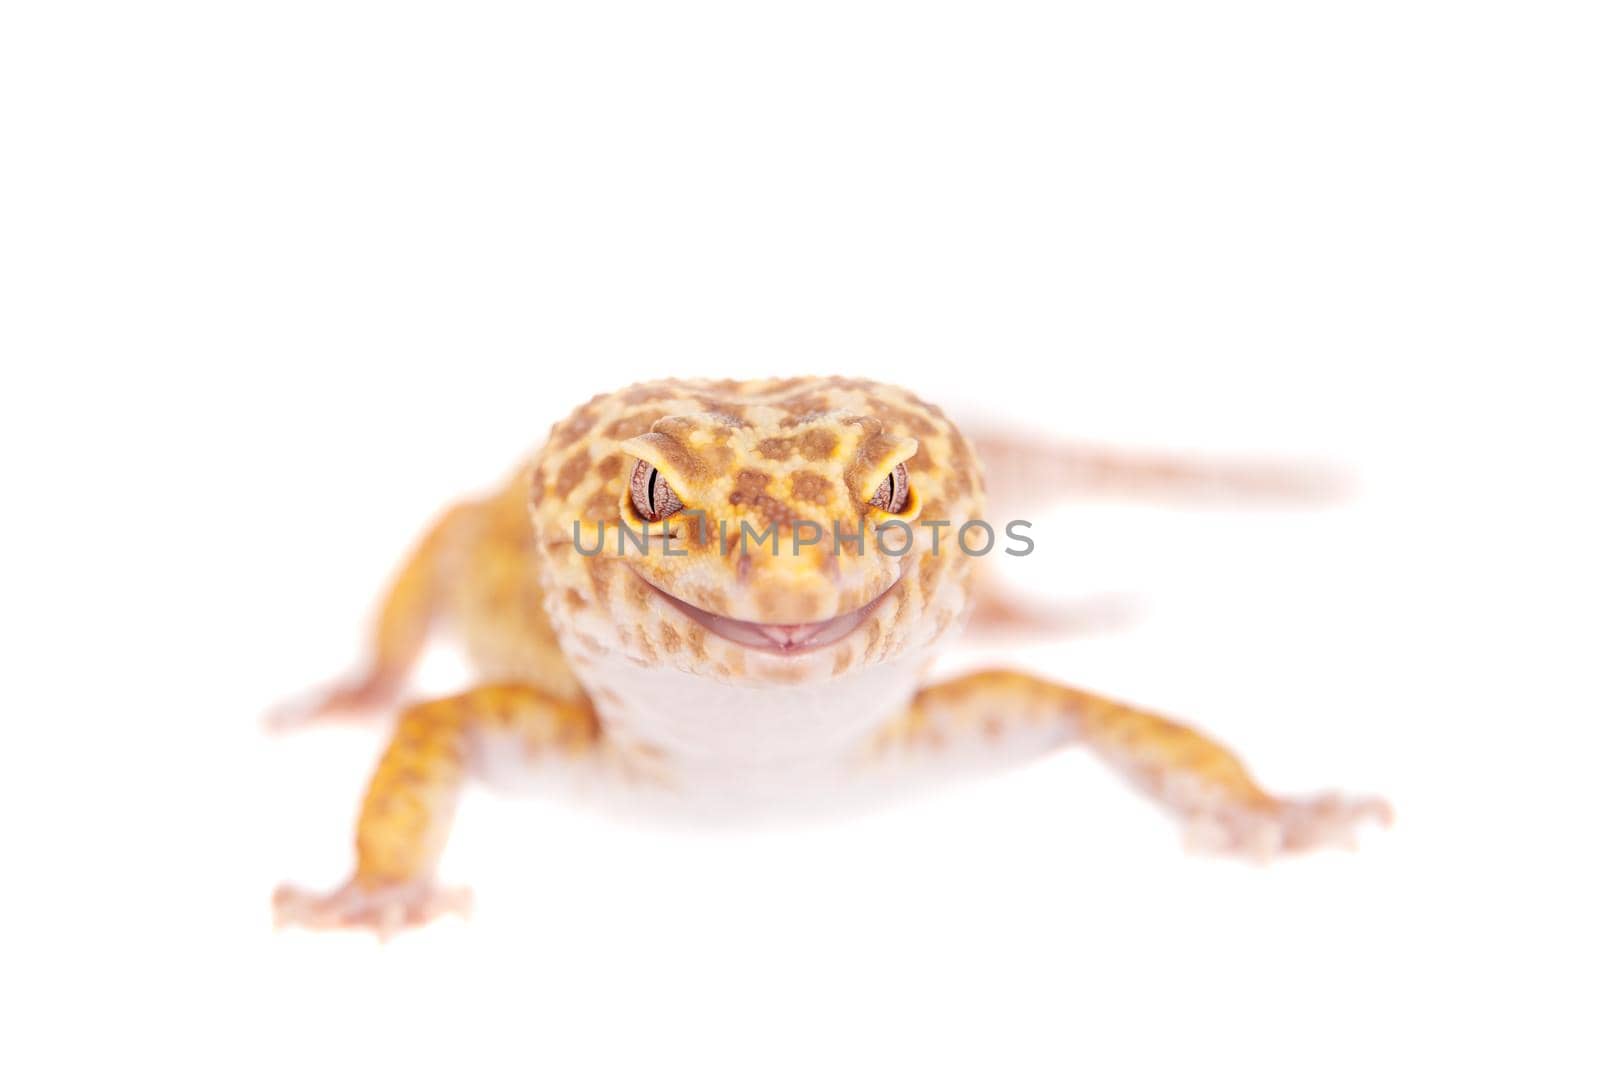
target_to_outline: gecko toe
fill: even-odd
[[[455,914],[465,918],[471,911],[471,891],[463,887],[438,887],[428,883],[406,883],[392,886],[366,887],[350,882],[331,892],[319,892],[288,885],[279,886],[273,895],[274,927],[298,926],[310,929],[367,929],[385,940],[403,930],[425,925],[444,915]]]

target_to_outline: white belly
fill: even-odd
[[[517,739],[484,745],[480,768],[487,780],[501,787],[574,796],[622,815],[707,823],[806,819],[874,806],[940,782],[1027,761],[1060,746],[1067,738],[1067,720],[1054,718],[1019,725],[997,736],[953,727],[944,742],[930,748],[877,750],[871,742],[883,728],[905,712],[936,649],[926,655],[879,664],[838,678],[789,686],[736,684],[667,669],[645,667],[617,653],[598,656],[584,665],[595,677],[592,690],[607,741],[594,759],[534,758]]]
[[[906,708],[918,684],[923,657],[877,664],[838,678],[790,686],[734,684],[691,674],[642,666],[618,654],[597,663],[596,705],[608,735],[620,748],[650,753],[679,790],[754,798],[757,794],[786,794],[805,784],[823,784],[835,780],[854,764],[873,735]]]
[[[919,682],[918,663],[905,660],[881,664],[835,679],[792,686],[741,686],[671,670],[649,669],[616,654],[594,662],[601,682],[592,690],[607,743],[595,760],[572,761],[545,756],[531,759],[525,746],[514,737],[484,739],[478,751],[480,775],[498,788],[577,796],[620,813],[704,822],[807,818],[857,806],[868,796],[880,795],[888,783],[867,764],[868,745],[877,731],[905,710]]]

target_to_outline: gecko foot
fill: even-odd
[[[1278,855],[1332,846],[1355,848],[1359,829],[1368,822],[1387,827],[1393,823],[1393,812],[1387,802],[1377,797],[1347,797],[1333,792],[1302,798],[1276,799],[1267,806],[1219,806],[1198,811],[1189,818],[1185,833],[1186,844],[1193,850],[1265,860]]]
[[[316,723],[340,720],[351,721],[366,717],[393,704],[398,693],[398,687],[393,679],[383,674],[369,674],[350,682],[334,685],[313,692],[302,698],[288,701],[270,710],[265,719],[266,730],[273,733],[282,733]]]
[[[426,882],[410,883],[372,888],[350,882],[332,892],[321,893],[286,885],[280,886],[273,894],[274,922],[277,927],[296,925],[313,929],[369,929],[385,940],[401,930],[424,925],[443,915],[453,913],[465,917],[471,912],[471,891],[460,887],[442,889]]]

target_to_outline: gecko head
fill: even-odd
[[[982,490],[970,447],[938,410],[893,387],[847,379],[790,379],[758,382],[664,382],[611,395],[616,418],[596,417],[563,461],[548,453],[535,474],[535,513],[553,535],[543,540],[548,572],[566,576],[571,595],[550,598],[557,625],[638,661],[740,682],[793,682],[845,673],[926,648],[964,616],[972,561],[958,549],[953,528],[977,515]],[[547,509],[573,454],[592,464],[574,501],[571,489]]]

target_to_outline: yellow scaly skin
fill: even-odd
[[[983,514],[983,477],[973,447],[937,408],[896,387],[850,378],[796,378],[758,381],[660,381],[597,396],[555,425],[545,446],[496,494],[448,509],[401,571],[379,615],[370,667],[358,681],[326,695],[316,712],[334,714],[380,706],[395,699],[435,620],[449,621],[475,663],[482,685],[405,709],[368,788],[357,827],[355,873],[330,894],[282,886],[274,897],[278,921],[318,927],[367,926],[384,933],[463,906],[463,893],[437,889],[432,880],[461,784],[479,772],[486,742],[507,743],[535,771],[550,759],[674,794],[745,804],[778,791],[844,790],[859,780],[1023,739],[1030,753],[1081,740],[1184,819],[1198,842],[1256,856],[1346,841],[1361,821],[1389,817],[1382,801],[1328,795],[1288,800],[1263,791],[1228,750],[1192,729],[1106,698],[1015,672],[994,670],[924,687],[926,668],[973,611],[975,557],[952,548],[955,530]],[[641,461],[654,467],[686,509],[647,525],[634,503],[631,477]],[[894,515],[871,501],[900,463],[910,477],[909,499]],[[780,537],[780,547],[737,540],[742,523]],[[619,523],[647,540],[652,552],[617,543]],[[841,617],[815,647],[795,637]],[[903,548],[891,519],[911,524],[909,551]],[[592,554],[604,524],[606,545]]]

